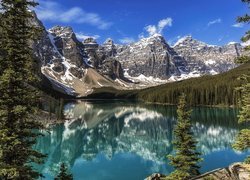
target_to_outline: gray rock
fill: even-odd
[[[88,38],[86,38],[83,42],[83,44],[97,44],[96,40],[94,38],[90,37]]]
[[[235,60],[236,57],[240,56],[241,53],[242,55],[243,48],[240,44],[234,43],[236,44],[230,44],[223,46],[217,46],[209,45],[200,41],[194,39],[190,36],[187,36],[178,41],[174,46],[174,50],[187,61],[187,69],[190,73],[195,71],[201,74],[213,74],[225,72],[235,67],[236,67]]]
[[[106,75],[112,79],[114,80],[118,78],[119,79],[124,79],[124,72],[122,68],[121,63],[113,58],[108,58],[110,59],[106,59],[103,63],[100,70],[101,73]]]
[[[84,74],[84,70],[82,69],[77,68],[73,67],[72,67],[69,69],[70,73],[71,73],[76,77],[80,79],[83,78]]]
[[[121,62],[124,69],[128,69],[129,76],[138,76],[142,74],[146,76],[150,76],[157,77],[164,79],[168,78],[172,74],[178,74],[180,73],[177,67],[183,65],[184,67],[185,62],[183,58],[179,57],[176,53],[166,42],[164,38],[160,35],[156,35],[148,38],[142,38],[139,42],[123,47],[120,46],[117,52],[116,58]]]
[[[71,27],[66,27],[56,26],[49,30],[49,31],[54,37],[55,45],[60,54],[66,58],[66,59],[70,59],[70,63],[74,65],[79,68],[83,65],[83,60],[84,48],[82,44],[77,40],[76,36]]]
[[[153,174],[145,179],[143,180],[161,180],[167,177],[166,176],[166,175],[161,174],[157,173]]]
[[[239,163],[235,163],[229,166],[230,167],[216,169],[212,171],[205,173],[196,177],[189,179],[192,180],[249,180],[250,178],[250,165],[246,164]],[[155,173],[145,179],[146,180],[160,180],[166,178],[166,175],[158,174],[160,173]]]
[[[186,78],[193,77],[188,74],[195,74],[198,76],[206,74],[215,74],[227,71],[237,66],[233,60],[243,53],[243,48],[241,44],[233,43],[223,46],[212,46],[196,40],[189,36],[182,39],[173,47],[168,45],[163,36],[158,34],[139,40],[138,42],[127,45],[116,45],[112,39],[108,39],[100,46],[94,38],[88,38],[81,42],[77,39],[71,27],[56,26],[47,31],[43,25],[34,14],[34,21],[31,22],[42,29],[41,37],[33,43],[33,48],[35,57],[40,60],[40,64],[43,74],[52,80],[71,88],[77,87],[83,94],[85,90],[82,86],[86,87],[86,91],[90,92],[92,91],[87,84],[82,85],[82,81],[87,73],[87,69],[92,68],[101,76],[108,79],[113,80],[119,79],[126,82],[130,82],[127,78],[135,78],[141,75],[148,77],[158,78],[162,80],[167,80],[170,76],[179,77],[184,74]],[[156,85],[149,80],[145,86],[135,85],[129,85],[130,88],[145,87]],[[130,79],[137,84],[137,80]],[[94,75],[99,77],[95,72]],[[110,84],[115,84],[114,81]],[[127,87],[127,85],[122,86]]]
[[[225,180],[249,180],[250,178],[250,165],[239,163],[235,163],[226,168],[222,168],[211,171],[194,178],[191,180]]]
[[[65,68],[63,64],[62,64],[60,59],[55,59],[53,63],[54,66],[51,68],[58,73],[62,73],[65,72]]]

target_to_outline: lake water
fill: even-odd
[[[48,155],[44,165],[37,167],[43,174],[46,179],[52,179],[58,172],[59,166],[61,162],[65,162],[73,173],[74,179],[79,180],[141,180],[153,173],[157,172],[167,174],[173,170],[167,163],[166,155],[173,153],[173,147],[171,143],[173,136],[173,129],[176,122],[176,108],[172,106],[148,105],[138,103],[119,101],[80,101],[65,104],[64,116],[69,120],[62,124],[51,127],[48,132],[44,132],[45,136],[39,139],[35,148]],[[246,157],[246,153],[241,153],[233,151],[231,147],[235,137],[241,127],[237,123],[237,110],[226,108],[194,108],[192,115],[193,132],[198,142],[198,148],[203,155],[204,160],[201,164],[201,171],[204,172],[217,168],[227,166],[232,163],[237,161],[241,161]]]

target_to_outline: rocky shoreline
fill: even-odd
[[[249,180],[250,178],[250,166],[249,164],[239,163],[234,163],[228,167],[216,169],[193,178],[189,180]],[[145,179],[146,180],[163,180],[166,176],[164,175],[155,173]]]

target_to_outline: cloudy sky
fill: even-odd
[[[88,36],[92,36],[96,38],[98,42],[102,43],[107,38],[112,38],[117,43],[130,43],[144,37],[158,33],[163,35],[170,44],[172,44],[185,35],[191,35],[195,38],[210,44],[221,45],[232,41],[239,42],[241,37],[245,31],[249,29],[249,25],[237,24],[236,17],[249,12],[246,5],[239,0],[211,0],[207,1],[199,0],[37,0],[40,4],[36,10],[38,16],[43,22],[48,29],[56,25],[69,26],[73,28],[80,40]]]

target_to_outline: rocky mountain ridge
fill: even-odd
[[[190,36],[186,36],[186,37],[180,39],[174,46],[175,51],[186,60],[188,65],[187,64],[188,71],[196,71],[197,73],[204,74],[216,74],[227,71],[235,67],[236,67],[235,60],[236,57],[240,56],[240,55],[243,51],[243,46],[239,43],[230,43],[226,45],[222,46],[219,46],[209,45],[203,42],[194,39]]]
[[[36,17],[35,24],[43,29],[42,36],[33,46],[35,56],[40,60],[42,74],[48,78],[52,84],[54,89],[66,94],[83,97],[89,95],[97,88],[110,87],[117,89],[130,89],[143,88],[169,82],[200,76],[206,74],[218,74],[229,70],[237,66],[234,62],[234,59],[243,53],[243,47],[240,43],[229,44],[221,47],[208,45],[204,43],[194,39],[190,35],[180,40],[171,48],[162,35],[158,34],[145,38],[140,39],[138,42],[126,45],[116,45],[112,39],[108,39],[101,45],[96,42],[94,38],[88,38],[81,42],[77,39],[76,35],[71,27],[66,27],[56,26],[48,30],[42,24]]]

